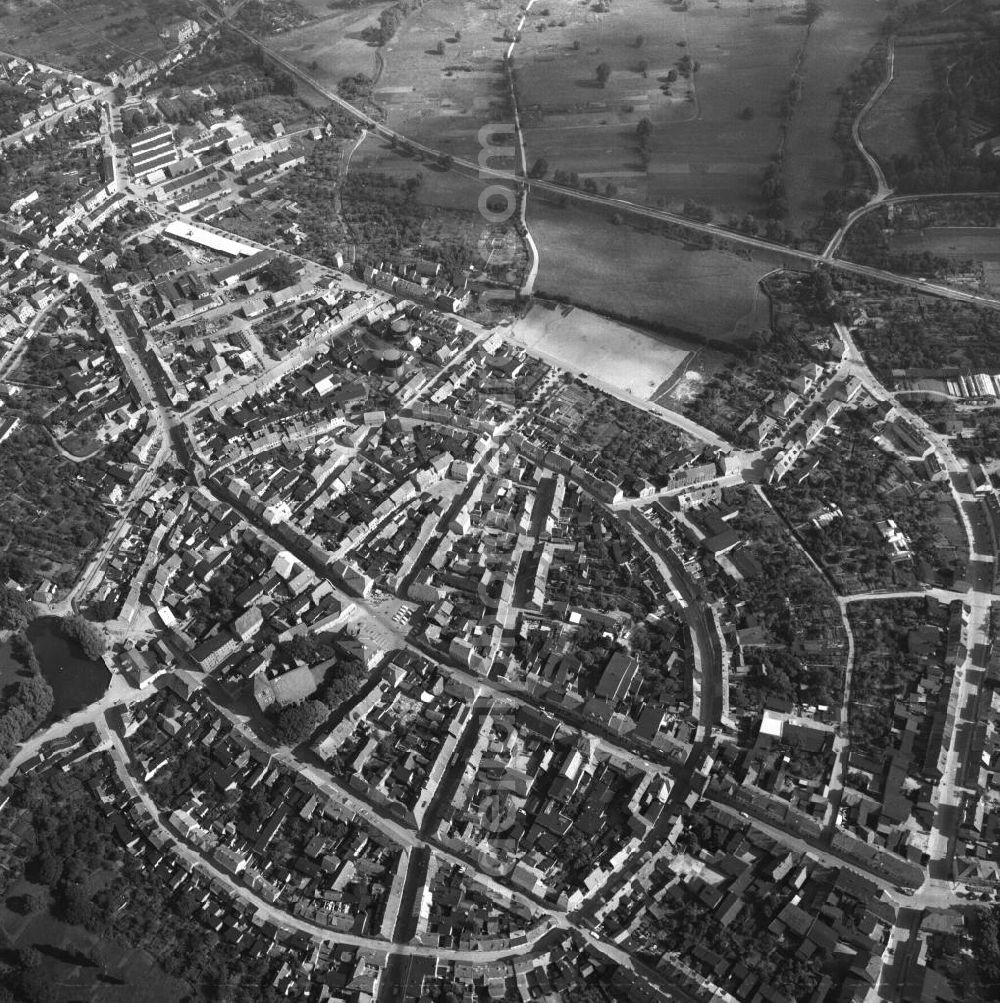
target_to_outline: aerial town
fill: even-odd
[[[1000,0],[795,1],[590,0],[181,0],[10,0],[0,23],[0,1003],[279,1003],[986,1003],[1000,982]]]

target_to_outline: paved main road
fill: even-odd
[[[38,753],[41,748],[48,743],[64,737],[76,728],[90,724],[98,725],[104,718],[105,712],[112,708],[126,706],[146,699],[156,691],[151,688],[141,691],[131,687],[122,675],[115,673],[112,678],[109,688],[101,698],[83,709],[37,732],[23,743],[0,774],[0,790],[4,787],[20,767]]]

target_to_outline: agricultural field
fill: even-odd
[[[96,78],[102,77],[109,69],[140,56],[158,58],[167,50],[158,35],[160,29],[182,17],[197,14],[195,4],[170,0],[63,0],[58,4],[37,0],[6,0],[0,7],[0,36],[4,50]]]
[[[382,50],[383,66],[372,99],[384,112],[387,125],[412,139],[452,155],[475,159],[481,148],[479,129],[489,123],[509,123],[512,119],[502,59],[509,42],[504,41],[504,32],[516,26],[519,6],[511,0],[429,0],[419,10],[407,16],[393,38]]]
[[[552,171],[572,171],[603,186],[611,182],[623,197],[653,205],[679,206],[689,199],[723,210],[760,212],[762,173],[779,146],[783,102],[797,55],[807,34],[802,4],[753,5],[743,2],[721,6],[697,2],[670,6],[655,0],[636,0],[601,13],[571,0],[558,0],[532,9],[514,57],[518,94],[529,164],[542,157]],[[644,118],[653,125],[645,158],[638,142],[636,128]],[[603,87],[597,79],[597,68],[605,63],[611,73]]]
[[[881,25],[887,13],[886,7],[868,0],[838,0],[823,4],[821,14],[812,25],[801,69],[802,79],[801,96],[790,122],[784,154],[784,175],[789,211],[788,221],[792,229],[806,231],[823,210],[822,200],[827,191],[841,189],[844,178],[844,154],[834,137],[840,106],[839,92],[881,36]],[[858,179],[862,184],[869,182],[865,177]]]
[[[892,155],[919,155],[923,146],[918,131],[918,113],[922,102],[936,92],[930,62],[935,47],[925,44],[917,44],[921,39],[904,37],[897,40],[895,47],[893,81],[865,118],[861,130],[862,140],[875,157],[884,165]]]
[[[764,5],[739,0],[731,5],[636,0],[621,6],[554,0],[533,5],[513,50],[514,77],[529,166],[541,161],[550,178],[563,173],[640,203],[679,209],[694,201],[724,219],[735,214],[765,215],[770,207],[762,191],[765,170],[785,143],[785,178],[793,226],[820,215],[822,195],[842,184],[842,154],[832,138],[840,101],[835,93],[878,38],[883,11],[864,0],[845,0],[809,24],[804,1],[790,0]],[[346,5],[301,0],[317,21],[270,37],[269,44],[333,90],[359,74],[359,89],[342,93],[381,112],[389,126],[417,142],[456,156],[471,158],[479,153],[481,126],[512,121],[502,60],[519,22],[521,7],[510,0],[430,0],[406,16],[382,47],[374,41],[383,4]],[[797,67],[801,76],[801,100],[790,110],[789,93]],[[637,129],[642,121],[649,134],[641,142]]]
[[[640,399],[649,399],[666,382],[673,379],[693,356],[691,346],[662,336],[655,336],[588,311],[569,306],[536,303],[511,329],[511,337],[530,350],[573,372],[584,372],[621,392],[629,393]]]
[[[343,93],[356,104],[370,104],[382,113],[387,125],[412,139],[452,154],[474,158],[480,149],[478,130],[487,123],[511,121],[501,57],[509,44],[503,34],[516,26],[520,7],[512,0],[430,0],[404,17],[392,37],[380,47],[374,40],[386,2],[360,4],[343,10],[340,4],[306,0],[304,4],[318,19],[311,24],[273,36],[267,44],[302,67],[324,85],[335,91],[345,79],[362,75],[367,80],[356,93]]]
[[[579,305],[667,332],[686,332],[708,340],[735,341],[768,326],[768,306],[757,285],[763,275],[781,264],[781,254],[698,247],[671,240],[650,229],[638,229],[625,218],[617,225],[607,213],[568,203],[564,208],[534,196],[528,202],[527,224],[539,251],[540,266],[535,286],[536,293],[566,298]]]
[[[1000,262],[1000,227],[934,227],[918,232],[896,233],[889,238],[889,247],[892,253],[923,253],[961,260]]]

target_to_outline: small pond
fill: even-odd
[[[64,636],[60,629],[61,619],[53,616],[44,616],[35,619],[28,627],[27,634],[33,645],[44,677],[53,689],[54,699],[54,717],[63,717],[99,699],[106,692],[112,676],[103,662],[88,659],[78,644]]]

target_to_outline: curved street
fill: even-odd
[[[792,852],[805,853],[825,866],[847,868],[873,882],[899,911],[886,952],[905,940],[914,909],[954,907],[962,894],[952,875],[958,811],[968,791],[960,785],[963,731],[972,728],[988,644],[994,561],[993,545],[983,526],[965,463],[942,436],[875,377],[846,325],[835,325],[846,349],[837,376],[855,376],[876,400],[890,403],[927,438],[947,475],[947,485],[969,543],[970,584],[961,590],[932,588],[836,595],[836,601],[847,638],[845,677],[837,723],[816,726],[836,733],[823,837],[805,840],[796,833],[794,820],[776,827],[757,804],[740,813],[719,793],[702,796]],[[950,726],[942,745],[939,780],[930,799],[935,813],[927,847],[931,863],[921,886],[910,894],[880,875],[891,870],[877,861],[872,874],[859,860],[831,847],[847,772],[852,681],[856,651],[848,609],[858,602],[929,597],[948,603],[960,601],[968,607],[968,652],[955,667],[948,707]],[[394,956],[473,964],[507,960],[529,952],[553,931],[571,932],[591,949],[658,984],[663,976],[645,968],[638,956],[598,935],[590,914],[601,906],[601,888],[588,881],[582,903],[570,913],[497,878],[472,851],[455,853],[452,843],[402,823],[287,748],[273,746],[222,700],[214,700],[214,708],[241,736],[401,848],[403,862],[383,929],[400,932],[400,899],[416,891],[408,868],[411,851],[436,854],[497,900],[514,901],[536,919],[524,940],[499,948],[448,949],[378,936],[342,932],[301,918],[265,900],[171,830],[108,713],[140,702],[157,691],[135,689],[117,672],[107,693],[92,705],[26,740],[0,775],[0,787],[47,743],[82,725],[94,725],[119,778],[186,866],[208,875],[263,920],[324,941],[383,950]],[[874,179],[875,190],[868,202],[850,214],[819,255],[623,200],[529,178],[517,107],[514,112],[520,162],[513,171],[496,170],[416,144],[350,104],[242,29],[234,28],[297,79],[362,124],[362,134],[349,156],[369,132],[462,173],[515,185],[531,261],[523,292],[530,295],[538,267],[538,252],[526,227],[525,204],[532,188],[623,211],[778,256],[787,267],[812,268],[822,265],[956,301],[1000,307],[1000,300],[835,258],[851,226],[879,206],[938,196],[893,196],[881,167],[861,138],[864,120],[895,79],[895,39],[887,39],[885,75],[852,122],[851,136]],[[324,343],[302,347],[261,373],[218,391],[180,414],[170,407],[137,339],[128,335],[114,297],[106,296],[86,269],[56,261],[55,266],[77,277],[93,299],[124,372],[159,432],[159,449],[131,490],[118,519],[67,597],[53,610],[68,611],[89,586],[130,525],[132,507],[151,487],[161,467],[192,443],[192,421],[211,405],[228,405],[302,366]],[[692,650],[696,743],[680,774],[702,769],[727,705],[727,649],[716,614],[672,550],[662,551],[634,508],[670,494],[673,489],[608,508],[627,520],[661,576],[683,612]],[[333,597],[364,612],[402,649],[425,655],[402,626],[369,600],[351,597],[336,586],[328,567],[306,557],[230,495],[222,479],[208,477],[203,491],[226,505],[269,544],[291,550],[326,582]],[[550,713],[558,728],[588,742],[595,756],[612,758],[645,774],[661,774],[671,757],[659,748],[609,733],[562,706]],[[538,708],[538,697],[526,687],[472,672],[441,657],[440,672],[500,706]],[[679,414],[626,394],[599,378],[585,377],[588,383],[679,428],[710,449],[733,454],[728,440]],[[752,483],[767,504],[771,504],[758,482],[767,452],[735,453],[741,470],[709,481],[720,488]],[[491,331],[461,317],[476,346],[494,336],[572,374],[563,361],[520,344],[516,329]],[[329,335],[333,337],[387,297],[345,277],[344,285],[367,294]],[[632,844],[636,859],[648,864],[663,847],[658,829]],[[626,861],[607,884],[621,894],[634,861]],[[194,223],[193,217],[134,198],[164,217]],[[489,454],[513,425],[514,419],[498,424],[489,439]],[[658,997],[689,1002],[694,998],[678,988],[657,988]],[[195,688],[205,685],[204,675],[181,668],[177,674]],[[18,353],[44,317],[43,310],[11,350]],[[679,781],[671,796],[678,802],[699,794]],[[797,543],[820,574],[830,577],[793,532]],[[195,446],[191,447],[199,483],[204,471]],[[688,971],[666,951],[663,965]],[[156,555],[150,549],[139,575],[144,577]],[[520,31],[535,0],[529,0],[520,18]],[[802,416],[782,431],[787,442]],[[505,52],[509,69],[517,37]],[[220,20],[227,20],[242,8],[244,0]],[[11,355],[0,361],[0,372],[10,367]],[[470,345],[449,366],[463,362]]]

